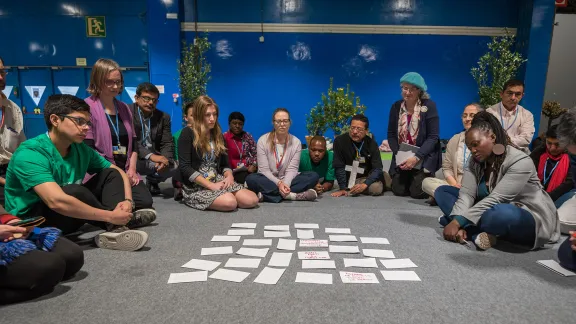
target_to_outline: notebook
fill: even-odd
[[[401,143],[398,152],[396,155],[396,165],[399,165],[405,161],[409,158],[415,156],[418,151],[420,148],[416,146],[405,143]],[[412,168],[416,169],[420,169],[422,164],[422,160],[421,160]]]

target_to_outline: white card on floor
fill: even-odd
[[[296,246],[296,240],[282,239],[281,237],[278,241],[277,248],[279,250],[289,250],[294,251]]]
[[[276,284],[282,276],[286,269],[280,269],[265,267],[260,273],[254,281],[255,283],[268,284]]]
[[[302,247],[329,247],[328,240],[300,240],[300,242],[299,246]]]
[[[395,257],[394,253],[390,250],[372,249],[363,249],[362,252],[364,256],[368,257],[383,258],[394,259]]]
[[[378,281],[376,274],[372,273],[366,273],[348,272],[340,271],[340,276],[343,283],[379,283],[379,279]]]
[[[254,235],[254,229],[229,229],[227,235],[232,235],[232,236],[236,235],[240,236],[245,235]]]
[[[328,252],[324,251],[302,251],[298,252],[298,258],[301,259],[330,259],[329,254]]]
[[[334,253],[360,253],[360,251],[358,246],[346,246],[334,245],[330,245],[329,248],[329,252]]]
[[[333,260],[302,260],[302,269],[336,269],[335,261]]]
[[[329,237],[330,241],[337,242],[357,242],[357,238],[353,235],[329,235]]]
[[[250,274],[251,273],[247,272],[232,270],[220,268],[211,275],[208,277],[212,279],[217,279],[227,281],[237,282],[241,282],[249,276]]]
[[[292,257],[292,253],[290,252],[274,252],[268,264],[268,266],[284,267],[288,267],[290,263]]]
[[[264,226],[264,230],[277,231],[289,231],[289,225],[266,225],[268,226]]]
[[[350,229],[348,228],[325,228],[325,233],[330,234],[351,234]]]
[[[344,267],[353,267],[374,268],[378,268],[378,266],[375,258],[366,258],[354,259],[344,258]]]
[[[576,274],[576,273],[575,273],[564,268],[556,261],[554,260],[538,260],[537,263],[561,275],[566,276],[575,276]]]
[[[421,280],[417,274],[413,271],[392,271],[382,270],[381,272],[385,280],[390,281],[421,281]]]
[[[215,236],[214,235],[211,241],[214,242],[237,242],[239,241],[241,237],[239,236],[218,235]]]
[[[216,268],[221,264],[221,262],[211,261],[207,260],[193,259],[180,267],[195,269],[207,271],[212,271]]]
[[[295,223],[294,226],[297,229],[319,229],[319,225],[318,224],[306,223]]]
[[[271,246],[272,244],[272,239],[244,239],[243,244],[243,245],[248,246]]]
[[[260,263],[261,259],[257,258],[230,258],[227,262],[224,267],[229,268],[258,268]]]
[[[313,230],[297,230],[297,238],[302,239],[312,239],[314,238],[314,234]]]
[[[297,273],[297,274],[295,282],[302,283],[327,284],[332,284],[332,274],[320,273],[298,272]]]
[[[227,254],[231,254],[233,253],[233,249],[232,246],[224,246],[226,247],[222,247],[202,248],[201,251],[201,255],[216,255]]]
[[[234,223],[230,226],[233,228],[240,228],[251,229],[255,229],[257,225],[257,223]]]
[[[264,257],[267,255],[269,248],[248,248],[242,247],[235,253],[239,255],[258,257]]]
[[[269,238],[274,238],[287,237],[291,237],[291,235],[289,231],[264,231],[264,237]]]
[[[367,244],[390,244],[388,239],[384,238],[366,237],[360,237],[361,242]]]
[[[198,282],[203,281],[207,281],[208,275],[208,271],[195,271],[197,272],[175,273],[171,273],[169,277],[168,284],[177,283]]]
[[[418,266],[409,259],[392,259],[390,260],[380,260],[381,263],[388,269],[409,268],[413,268]]]

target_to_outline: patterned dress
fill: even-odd
[[[241,185],[235,182],[228,188],[223,190],[210,190],[194,182],[191,187],[183,184],[182,192],[183,196],[183,202],[190,207],[201,210],[205,210],[220,196],[228,192],[233,193],[243,189]],[[205,156],[198,172],[208,180],[214,183],[222,181],[226,178],[222,175],[218,173],[217,166],[218,168],[217,159],[209,159]]]

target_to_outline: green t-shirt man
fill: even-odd
[[[12,157],[7,170],[5,193],[6,209],[9,213],[18,217],[24,218],[41,200],[33,188],[38,185],[49,182],[54,182],[61,186],[72,184],[81,184],[87,173],[97,173],[111,166],[110,162],[84,143],[72,143],[66,157],[62,157],[46,133],[25,141],[21,144]]]
[[[334,182],[335,178],[333,166],[333,151],[327,151],[323,158],[317,166],[311,161],[310,154],[308,149],[301,150],[301,155],[299,167],[299,171],[314,171],[319,175],[321,184],[328,182]]]

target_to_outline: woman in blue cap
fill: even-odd
[[[416,199],[424,199],[429,196],[422,190],[422,183],[424,179],[435,174],[441,165],[441,148],[439,140],[439,118],[435,103],[428,96],[426,83],[420,74],[413,72],[408,72],[400,79],[402,98],[393,104],[390,110],[388,133],[388,141],[393,154],[389,172],[392,179],[392,191],[397,196],[410,196]],[[415,155],[397,163],[397,157],[402,143],[417,147]]]

